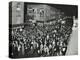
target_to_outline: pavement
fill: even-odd
[[[69,43],[68,48],[66,54],[67,55],[78,55],[78,28],[76,27],[77,28],[73,27],[73,29]]]

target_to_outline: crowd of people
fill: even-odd
[[[48,56],[62,56],[66,54],[66,52],[69,40],[70,40],[70,35],[72,31],[73,21],[71,18],[63,18],[61,19],[56,20],[58,19],[56,19],[52,21],[48,22],[40,23],[42,22],[38,23],[40,22],[31,23],[31,26],[25,26],[27,25],[22,26],[12,27],[11,34],[10,38],[11,38],[9,45],[10,43],[10,47],[12,47],[12,51],[11,55],[13,56],[20,57],[36,57],[45,56],[43,57]]]

